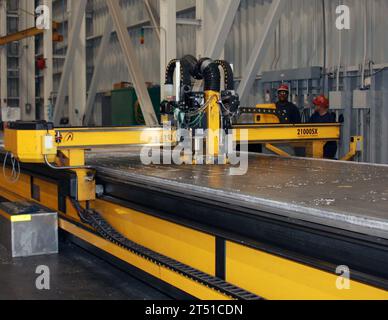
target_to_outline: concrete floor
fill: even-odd
[[[60,244],[60,254],[56,255],[13,259],[9,258],[5,248],[0,245],[0,300],[106,300],[167,300],[167,296],[125,273],[69,242],[62,240]],[[37,290],[35,284],[36,279],[39,275],[35,273],[38,265],[47,265],[50,270],[50,290],[44,291]]]

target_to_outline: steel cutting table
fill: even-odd
[[[141,182],[148,186],[174,192],[178,195],[189,195],[230,205],[257,210],[292,218],[388,239],[388,166],[332,161],[281,157],[250,154],[247,174],[241,175],[230,175],[230,166],[176,166],[156,165],[146,166],[142,165],[138,156],[135,152],[131,155],[124,153],[112,155],[94,154],[89,156],[88,163],[97,168],[97,175],[102,178],[112,178],[124,183]]]
[[[21,174],[18,181],[12,183],[0,174],[0,201],[33,201],[59,212],[59,227],[77,244],[105,258],[163,290],[177,290],[178,296],[185,295],[202,299],[324,299],[388,299],[388,166],[328,161],[249,154],[249,165],[246,175],[235,176],[230,174],[231,167],[226,165],[143,165],[139,158],[139,149],[106,149],[101,152],[96,150],[87,153],[86,164],[94,169],[98,195],[95,201],[80,202],[81,207],[72,205],[71,196],[77,193],[77,172],[50,169],[43,164],[21,163]],[[351,276],[351,290],[340,290],[336,287],[339,267],[348,269]],[[89,222],[84,224],[83,213],[91,209],[88,215]]]

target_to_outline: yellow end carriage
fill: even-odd
[[[163,121],[174,118],[171,129],[137,127],[115,128],[56,128],[47,122],[22,122],[10,123],[5,130],[3,160],[8,152],[20,162],[20,172],[13,181],[8,178],[15,172],[8,161],[0,178],[0,198],[10,202],[30,201],[59,212],[59,226],[73,241],[138,274],[155,286],[173,288],[175,293],[201,299],[388,299],[387,285],[388,273],[385,267],[388,255],[388,242],[385,237],[385,229],[368,234],[360,225],[349,227],[346,221],[332,219],[322,211],[320,216],[313,210],[303,212],[303,205],[292,211],[293,205],[263,198],[260,187],[266,190],[271,181],[260,183],[266,174],[276,178],[271,172],[278,166],[288,167],[281,158],[250,155],[250,165],[247,175],[238,177],[230,176],[227,156],[216,165],[156,166],[145,166],[128,153],[109,148],[136,146],[174,146],[180,142],[179,129],[213,129],[205,132],[206,162],[217,164],[221,143],[217,130],[232,130],[235,142],[271,143],[292,142],[303,142],[319,149],[328,141],[338,141],[340,137],[340,124],[308,125],[255,124],[240,126],[233,125],[233,117],[239,109],[238,98],[232,89],[233,75],[226,62],[186,57],[180,61],[181,70],[175,70],[176,61],[171,61],[166,74],[166,86],[172,86],[174,72],[180,72],[182,80],[178,97],[162,103]],[[335,271],[343,260],[351,270],[350,289],[340,290],[337,285],[339,276]],[[191,92],[192,78],[204,79],[204,92]],[[226,90],[221,93],[220,76],[220,65],[225,72]],[[104,151],[89,157],[86,151],[100,148]],[[319,168],[320,162],[310,162],[306,165]]]

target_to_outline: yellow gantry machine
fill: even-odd
[[[166,284],[176,289],[179,293],[202,299],[388,299],[388,293],[377,279],[360,276],[350,280],[351,290],[339,290],[336,286],[338,275],[323,260],[322,265],[301,255],[291,256],[285,251],[279,251],[258,242],[235,236],[220,226],[229,219],[236,219],[236,228],[240,228],[237,223],[246,224],[246,214],[232,212],[230,208],[191,198],[181,197],[180,193],[172,194],[156,187],[150,187],[151,182],[132,181],[130,185],[106,177],[106,188],[108,195],[96,190],[96,180],[102,179],[99,172],[85,162],[85,151],[102,147],[108,154],[110,147],[145,146],[170,146],[180,143],[180,137],[176,134],[182,129],[190,129],[195,140],[196,130],[205,130],[206,162],[216,164],[222,138],[218,131],[230,131],[236,143],[264,143],[268,146],[278,143],[302,143],[310,146],[315,157],[323,156],[323,143],[340,140],[340,124],[310,125],[291,125],[271,124],[233,125],[233,119],[240,109],[238,98],[232,87],[233,75],[227,62],[204,59],[198,61],[192,57],[185,57],[181,62],[181,70],[175,70],[176,59],[169,64],[166,74],[166,86],[173,86],[173,74],[179,71],[182,81],[178,98],[169,96],[161,105],[164,123],[171,119],[174,123],[169,129],[138,127],[106,128],[55,128],[52,124],[44,122],[23,122],[9,123],[4,130],[4,150],[1,157],[6,160],[9,154],[20,162],[20,173],[15,174],[15,164],[6,163],[4,175],[0,175],[0,197],[12,202],[31,201],[59,213],[59,227],[73,238],[75,242],[112,259],[118,263],[128,265],[134,273],[139,272],[151,282],[162,286]],[[201,223],[192,221],[187,216],[179,218],[180,213],[185,214],[194,209],[192,217],[199,220],[202,212],[211,215],[231,214],[228,219],[219,219],[220,228],[206,227],[206,217]],[[256,222],[263,227],[273,223],[275,234],[288,234],[287,222],[270,221],[266,218]],[[204,92],[191,92],[192,78],[204,81]],[[225,71],[225,91],[221,90],[220,66]],[[143,198],[150,204],[149,208],[137,205],[133,202]],[[159,213],[150,207],[162,202]],[[335,235],[336,246],[340,240],[340,235]],[[218,165],[226,165],[227,158]],[[296,232],[307,232],[298,227]],[[316,238],[317,243],[322,243],[322,238]],[[256,114],[264,114],[262,108]],[[357,249],[363,245],[357,242]],[[329,245],[331,238],[326,236]]]

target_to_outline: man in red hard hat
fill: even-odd
[[[282,112],[286,114],[287,116],[287,123],[292,124],[297,124],[301,123],[301,118],[300,113],[297,107],[293,103],[289,102],[289,88],[287,85],[283,84],[278,88],[278,101],[276,104],[277,110]]]
[[[318,96],[313,100],[313,104],[315,108],[315,112],[314,113],[310,119],[309,123],[332,123],[336,122],[336,117],[335,113],[333,113],[329,112],[329,100],[323,95],[319,95],[321,96]]]
[[[329,111],[330,104],[328,99],[324,95],[320,95],[313,100],[313,104],[315,108],[315,112],[310,119],[309,123],[336,123],[336,114]],[[338,149],[337,142],[327,142],[324,148],[324,158],[329,159],[335,159],[336,154]]]

